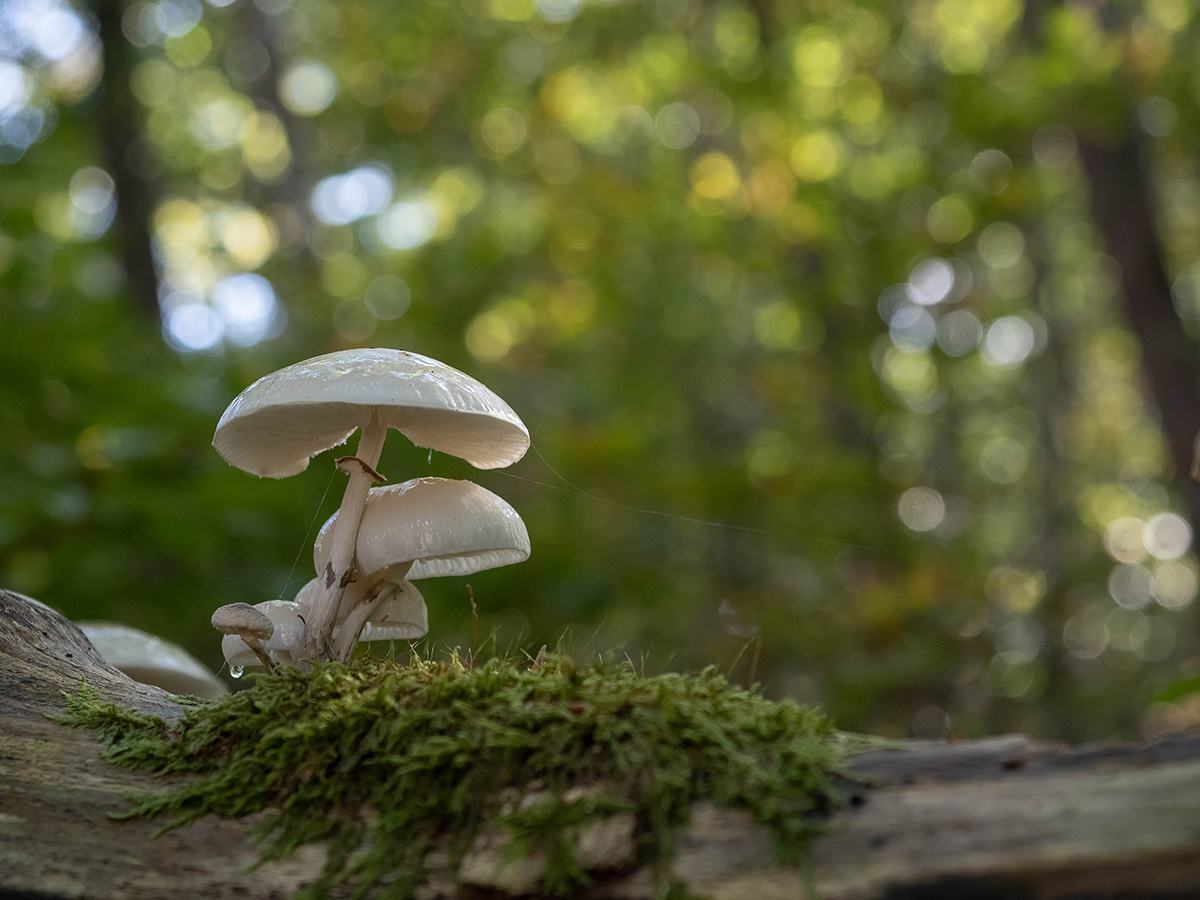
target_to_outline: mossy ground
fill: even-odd
[[[512,834],[514,854],[535,846],[546,852],[543,892],[562,895],[588,879],[575,857],[570,828],[618,813],[633,812],[645,859],[669,859],[673,828],[685,822],[693,800],[744,807],[772,831],[783,858],[796,858],[833,802],[832,778],[844,755],[840,738],[824,714],[789,701],[775,702],[731,684],[717,672],[641,676],[627,663],[603,661],[582,665],[552,654],[538,665],[497,659],[473,668],[456,659],[440,662],[415,659],[409,666],[378,659],[322,665],[306,675],[290,667],[257,677],[251,687],[214,703],[196,701],[180,721],[170,724],[101,700],[86,684],[68,698],[65,723],[101,733],[107,761],[158,774],[185,773],[197,776],[156,795],[135,795],[128,816],[171,815],[169,828],[209,814],[231,817],[265,813],[257,830],[262,860],[283,857],[305,842],[326,840],[331,848],[324,874],[307,895],[321,898],[334,883],[349,883],[359,897],[384,885],[381,896],[407,899],[422,881],[424,855],[435,841],[447,841],[454,860],[468,849],[481,823],[495,824]],[[572,803],[563,797],[569,787],[592,787]],[[533,795],[541,798],[531,805],[512,800]]]

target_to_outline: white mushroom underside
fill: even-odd
[[[284,478],[306,470],[310,457],[344,443],[354,431],[367,423],[374,408],[382,425],[398,430],[416,444],[463,458],[478,468],[495,468],[512,464],[529,448],[528,432],[516,413],[486,386],[467,375],[428,357],[393,349],[379,348],[326,354],[264,376],[241,393],[225,411],[214,434],[213,445],[229,464],[262,477]]]
[[[364,626],[358,637],[358,641],[414,640],[425,636],[429,631],[427,607],[421,594],[407,581],[389,597],[385,598]],[[340,629],[335,626],[335,636]]]
[[[422,478],[370,490],[355,549],[358,572],[373,573],[399,563],[414,561],[407,579],[462,575],[526,560],[531,552],[528,532],[518,513],[500,497],[470,481],[433,478]],[[316,572],[325,570],[336,514],[324,524],[313,547]]]
[[[353,582],[344,591],[335,622],[334,638],[339,634],[341,624],[361,601],[367,589],[377,587],[380,581],[393,586],[390,596],[385,597],[364,626],[359,636],[359,641],[412,640],[425,636],[429,631],[427,607],[421,594],[403,575],[392,577],[387,569],[367,579]],[[320,595],[320,579],[312,579],[297,593],[296,600],[301,617],[305,615],[305,609]]]

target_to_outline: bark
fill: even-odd
[[[1200,737],[1190,734],[1139,746],[1068,749],[1015,736],[952,744],[915,742],[858,756],[844,785],[845,805],[813,847],[811,872],[772,866],[768,835],[745,814],[698,803],[668,873],[636,867],[628,819],[583,832],[579,854],[596,878],[586,897],[632,900],[662,896],[664,880],[679,882],[688,897],[847,900],[915,898],[1163,898],[1200,896]],[[250,870],[255,855],[243,821],[207,819],[156,838],[152,822],[112,822],[106,814],[121,808],[125,791],[161,788],[161,782],[102,762],[93,736],[50,722],[44,715],[61,710],[61,691],[74,689],[82,675],[105,697],[164,717],[179,710],[163,692],[132,682],[100,661],[82,634],[56,612],[19,594],[0,593],[0,898],[83,898],[137,900],[169,896],[285,898],[312,881],[323,862],[321,847],[308,848],[291,859]],[[541,865],[537,857],[505,862],[501,836],[490,832],[481,837],[456,874],[447,870],[444,851],[429,856],[433,876],[424,891],[425,898],[502,898],[533,890]]]

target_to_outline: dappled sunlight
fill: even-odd
[[[538,537],[528,571],[475,584],[486,617],[519,617],[535,642],[578,622],[638,651],[677,655],[680,667],[730,663],[751,638],[768,691],[810,693],[857,725],[935,736],[1024,728],[1099,739],[1129,727],[1144,706],[1148,730],[1200,722],[1200,709],[1183,697],[1146,706],[1146,685],[1168,681],[1196,652],[1196,521],[1165,411],[1155,407],[1154,363],[1128,325],[1125,279],[1090,205],[1088,153],[1129,138],[1150,177],[1167,284],[1183,341],[1200,337],[1200,178],[1194,171],[1195,10],[1175,0],[1134,3],[1122,25],[1079,3],[1028,14],[1016,0],[918,0],[908,5],[479,0],[458,4],[144,0],[110,23],[62,0],[0,0],[0,314],[12,345],[62,344],[61,360],[37,359],[32,374],[3,369],[22,392],[4,423],[16,447],[0,510],[0,583],[89,610],[105,594],[127,596],[131,620],[165,621],[153,603],[166,591],[188,606],[215,592],[252,603],[278,594],[324,482],[265,498],[203,458],[214,408],[275,363],[364,343],[426,351],[497,382],[530,424],[539,450],[506,484]],[[452,641],[470,629],[462,597],[430,597],[431,630]],[[110,536],[117,532],[147,548],[144,574]],[[166,481],[178,481],[168,526],[158,505]],[[140,427],[188,433],[138,444]],[[33,510],[72,532],[39,531]],[[435,475],[451,462],[419,455]],[[81,547],[68,566],[58,541]]]

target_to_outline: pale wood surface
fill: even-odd
[[[692,896],[726,900],[800,900],[812,884],[821,900],[911,900],[915,898],[1200,898],[1200,736],[1183,735],[1140,746],[1071,749],[1012,736],[954,744],[920,742],[858,756],[844,787],[846,806],[831,819],[829,833],[814,843],[811,877],[770,865],[769,839],[746,814],[699,804],[680,842],[669,878],[684,883]],[[92,736],[51,722],[44,715],[62,710],[61,691],[77,688],[81,674],[105,697],[170,719],[179,710],[162,691],[134,683],[99,660],[81,632],[51,609],[23,596],[0,590],[0,898],[126,900],[173,897],[222,898],[286,898],[318,873],[324,853],[315,846],[287,861],[248,871],[256,856],[241,822],[209,819],[154,839],[155,823],[110,821],[126,790],[154,789],[158,781],[103,763]],[[446,871],[443,853],[430,855],[433,876],[424,894],[428,899],[510,897],[536,885],[540,860],[501,864],[502,838],[485,833],[455,878]],[[629,820],[620,820],[581,835],[581,855],[596,875],[589,897],[646,900],[659,895],[663,875],[633,868]]]

